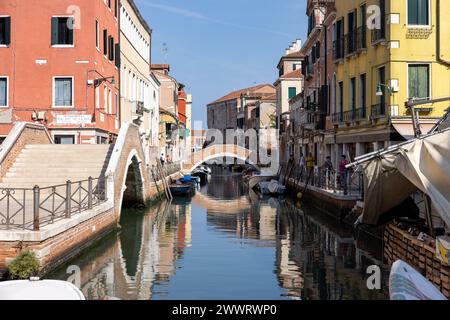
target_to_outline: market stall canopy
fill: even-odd
[[[450,226],[450,128],[423,137],[409,141],[356,163],[361,167],[364,173],[365,204],[363,214],[363,223],[374,225],[378,224],[380,216],[399,205],[415,191],[420,190],[429,196],[436,211],[447,225]]]

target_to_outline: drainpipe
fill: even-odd
[[[450,67],[450,61],[446,60],[441,58],[440,36],[441,35],[440,24],[441,19],[440,15],[441,11],[440,8],[441,0],[437,0],[437,9],[436,7],[437,13],[437,25],[436,44],[437,58],[438,62],[439,62],[449,67]]]

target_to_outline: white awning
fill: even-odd
[[[392,124],[395,130],[407,140],[410,140],[415,138],[414,129],[412,123],[408,122],[410,123],[394,123]],[[420,126],[423,135],[427,134],[432,130],[435,125],[435,123],[421,123]]]

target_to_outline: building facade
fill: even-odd
[[[450,5],[449,1],[429,0],[413,0],[391,1],[380,0],[358,1],[336,1],[336,19],[334,23],[333,54],[336,69],[328,75],[333,78],[332,121],[336,130],[335,142],[330,146],[331,153],[338,157],[342,154],[347,155],[352,159],[357,156],[384,148],[396,143],[413,137],[411,111],[404,105],[409,99],[420,100],[448,96],[450,91],[450,44],[442,30],[447,30],[449,26]],[[445,102],[441,103],[427,103],[416,109],[422,123],[422,131],[426,133],[449,105]],[[374,8],[379,8],[379,15],[373,15]]]
[[[134,123],[140,127],[142,143],[146,158],[146,164],[154,164],[156,157],[159,157],[158,151],[155,155],[154,144],[154,133],[155,129],[152,117],[159,113],[159,105],[156,100],[157,92],[159,89],[159,82],[152,77],[150,69],[151,59],[151,39],[152,31],[142,16],[139,10],[133,0],[122,0],[120,6],[120,55],[121,67],[120,71],[121,81],[121,121],[124,123]],[[159,130],[159,124],[155,127]],[[155,114],[155,109],[158,110]]]
[[[302,47],[301,52],[304,56],[304,62],[302,66],[302,72],[304,79],[304,85],[302,97],[298,97],[290,103],[295,107],[295,112],[293,122],[295,126],[294,134],[296,138],[295,154],[298,161],[300,154],[306,155],[312,154],[317,165],[322,165],[329,154],[325,142],[329,137],[329,132],[334,137],[334,127],[329,123],[330,109],[330,84],[329,71],[334,70],[334,66],[332,58],[333,31],[332,26],[335,16],[334,1],[323,2],[315,0],[308,0],[307,5],[306,14],[308,17],[308,25],[307,38]]]
[[[302,72],[303,54],[300,52],[301,48],[301,41],[296,39],[285,52],[278,64],[279,77],[274,84],[276,91],[276,106],[277,126],[279,130],[279,137],[280,141],[279,146],[280,163],[286,162],[292,157],[294,156],[294,144],[292,131],[294,127],[291,122],[291,111],[289,107],[289,101],[303,91],[303,77]]]
[[[46,126],[56,143],[80,143],[84,144],[105,143],[114,141],[119,129],[120,121],[119,80],[119,1],[64,0],[58,1],[12,0],[0,2],[0,75],[0,135],[6,137],[15,121],[24,121],[40,123]]]

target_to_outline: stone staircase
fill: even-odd
[[[15,162],[0,182],[0,188],[31,188],[37,185],[41,188],[56,185],[64,184],[68,180],[74,182],[88,179],[89,177],[96,178],[101,177],[106,170],[112,150],[112,145],[65,145],[43,144],[38,144],[34,145],[27,145],[17,157]]]
[[[33,186],[39,186],[39,225],[50,223],[66,216],[66,201],[68,192],[70,191],[70,213],[78,213],[89,207],[89,185],[88,178],[92,176],[92,203],[97,202],[105,198],[105,182],[104,177],[113,148],[111,145],[71,145],[34,144],[26,145],[0,183],[0,230],[6,228],[33,228],[35,197]],[[67,180],[71,181],[69,190],[67,186]]]

